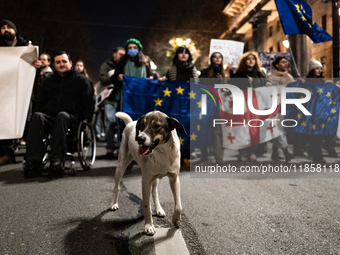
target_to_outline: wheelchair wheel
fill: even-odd
[[[78,140],[77,145],[78,143],[78,158],[83,169],[86,170],[92,169],[91,168],[95,161],[96,153],[96,144],[95,133],[93,128],[90,124],[86,123],[80,123],[78,130],[77,138]]]

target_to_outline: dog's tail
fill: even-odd
[[[121,119],[125,122],[125,125],[130,124],[128,123],[133,122],[132,118],[127,114],[123,112],[118,112],[114,115],[117,115],[115,116]]]

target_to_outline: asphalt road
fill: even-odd
[[[195,178],[188,169],[182,169],[180,176],[183,211],[183,222],[180,229],[190,254],[340,254],[340,180],[335,172],[332,176],[324,173],[305,174],[305,172],[288,175],[284,173],[255,173],[233,174],[225,173],[217,179],[208,173]],[[111,201],[116,161],[104,159],[105,148],[102,142],[98,147],[98,157],[94,167],[89,171],[79,171],[75,177],[65,175],[63,178],[49,179],[45,176],[24,180],[20,163],[0,167],[0,254],[156,254],[154,238],[143,234],[144,225],[141,191],[140,168],[136,165],[124,175],[119,199],[120,209],[115,212],[107,211]],[[176,230],[171,223],[173,208],[173,200],[167,178],[161,180],[159,187],[160,201],[167,214],[165,218],[154,217],[155,228],[168,228]],[[259,162],[252,165],[271,164],[279,166],[284,162],[271,162],[267,153]],[[294,159],[293,164],[310,163],[310,159]],[[326,158],[334,167],[340,160]],[[235,154],[229,153],[226,157],[234,160]],[[239,169],[243,164],[231,161]],[[19,151],[17,159],[21,159],[23,151]],[[77,163],[77,169],[81,169]]]

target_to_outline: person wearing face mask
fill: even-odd
[[[112,78],[113,83],[115,87],[121,88],[122,85],[123,75],[127,75],[137,77],[146,78],[150,76],[149,70],[150,69],[146,68],[145,57],[142,51],[143,47],[139,40],[132,38],[127,41],[125,47],[126,54],[122,56],[118,64],[115,72]]]
[[[140,41],[136,39],[132,38],[126,41],[125,48],[125,53],[120,59],[117,65],[113,76],[111,76],[111,80],[114,86],[112,94],[117,95],[115,94],[120,94],[117,100],[117,111],[122,110],[123,99],[124,95],[121,93],[123,76],[126,75],[136,77],[145,78],[150,77],[150,70],[147,66],[145,60],[145,56],[142,51],[143,47]],[[122,131],[119,126],[119,119],[117,122],[116,116],[111,116],[114,118],[113,122],[118,123],[118,131],[117,129],[118,137],[118,144],[120,144],[121,138],[121,133]],[[114,152],[114,158],[116,155],[116,151],[118,155],[118,148]]]

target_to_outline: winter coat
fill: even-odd
[[[234,73],[228,83],[236,86],[243,90],[247,89],[249,87],[258,88],[256,87],[261,87],[266,85],[266,83],[265,79],[263,75],[260,71],[253,71],[251,72],[255,73],[257,78],[250,78],[248,77],[250,76],[243,72],[238,72]],[[251,81],[252,79],[256,79],[256,81]]]
[[[273,84],[271,85],[286,85],[292,82],[294,82],[294,78],[286,71],[282,72],[283,71],[279,71],[275,69],[274,69],[270,75],[268,75],[267,80],[269,82]]]
[[[73,115],[80,121],[85,120],[91,121],[94,109],[93,96],[93,89],[91,86],[89,79],[79,73],[72,68],[63,78],[56,71],[50,78],[45,81],[40,97],[39,101],[35,110],[37,112],[42,112],[51,116],[55,117],[58,113],[63,111]]]
[[[22,36],[16,35],[17,41],[17,42],[15,46],[27,46],[29,45],[28,41],[21,37]],[[1,36],[0,38],[0,46],[4,46],[11,47],[9,44],[8,46],[6,42]]]

